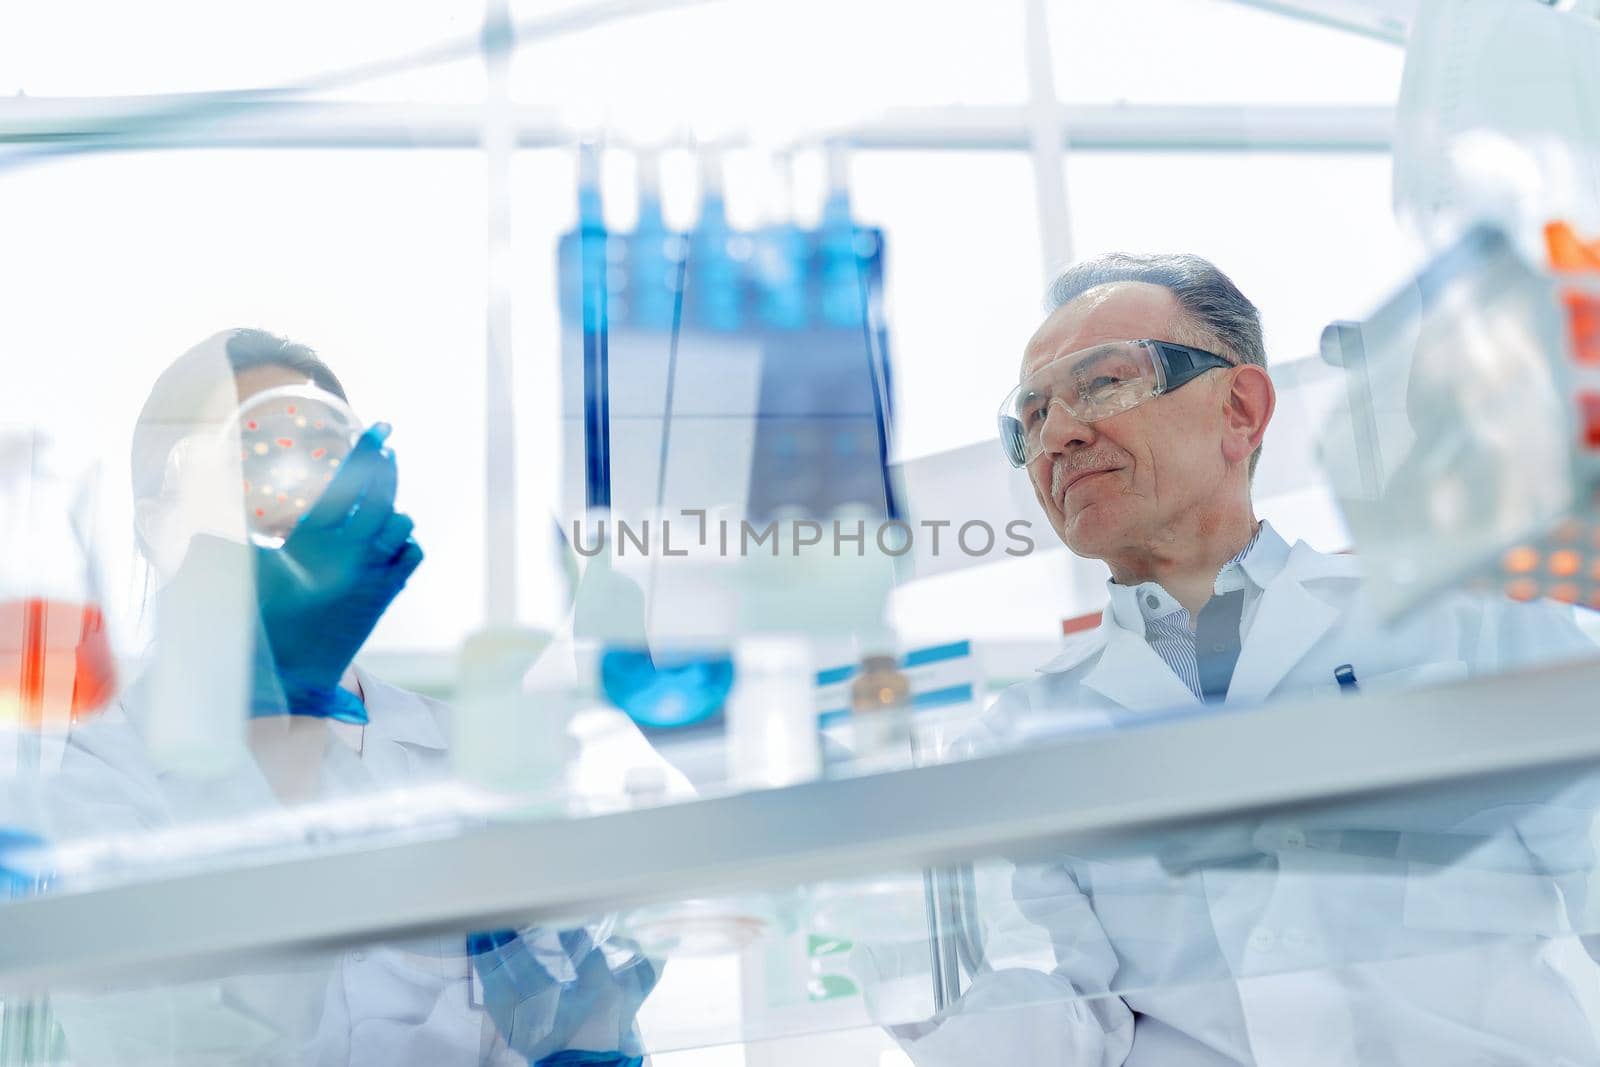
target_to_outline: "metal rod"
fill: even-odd
[[[1050,38],[1047,0],[1026,0],[1024,41],[1029,93],[1029,136],[1034,177],[1044,275],[1047,283],[1056,271],[1071,261],[1074,252],[1065,163],[1066,138],[1059,116]]]
[[[947,1003],[955,1003],[961,997],[961,978],[959,954],[959,942],[961,937],[951,868],[939,870],[935,882],[941,918],[941,974],[944,984]]]
[[[515,130],[510,108],[509,61],[514,44],[508,0],[486,0],[482,40],[487,82],[482,125],[482,145],[487,178],[486,245],[485,511],[485,616],[490,624],[511,624],[517,620],[517,553],[518,549],[515,400],[512,324],[511,165],[515,149]],[[536,558],[545,562],[551,554],[542,551]]]
[[[240,98],[228,104],[227,122],[143,123],[135,121],[137,109],[179,108],[186,96],[145,98],[0,98],[0,146],[0,168],[18,159],[18,150],[45,147],[57,152],[145,150],[155,148],[478,148],[482,137],[481,106],[468,104],[410,104]],[[1080,151],[1163,151],[1386,152],[1392,147],[1394,108],[1382,106],[1059,105],[1052,111],[1061,141]],[[1049,139],[1048,127],[1032,109],[1012,105],[893,109],[872,120],[842,126],[810,139],[850,150],[963,151],[1033,151]],[[512,105],[511,118],[517,148],[569,147],[585,136],[546,108]],[[719,140],[718,147],[741,147],[742,137]]]
[[[1374,11],[1365,20],[1340,9],[1346,5],[1327,2],[1310,2],[1300,0],[1234,0],[1234,2],[1274,13],[1278,15],[1361,36],[1389,44],[1405,45],[1409,28],[1408,21],[1398,14],[1387,14]]]
[[[941,918],[935,872],[932,868],[925,868],[923,872],[926,911],[928,920],[931,982],[936,1013],[944,1010],[948,1003],[942,964],[944,953],[942,946]]]

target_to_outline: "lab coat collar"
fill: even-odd
[[[1100,658],[1084,677],[1081,685],[1093,689],[1120,706],[1138,709],[1159,709],[1199,703],[1192,692],[1144,639],[1142,627],[1137,631],[1124,628],[1106,611],[1096,629],[1073,637],[1061,653],[1037,669],[1041,674],[1063,673],[1077,667],[1099,652]]]
[[[1117,628],[1107,613],[1103,613],[1099,625],[1093,630],[1084,632],[1068,639],[1062,651],[1045,663],[1035,669],[1037,673],[1061,673],[1072,669],[1106,646],[1111,632]]]
[[[1353,557],[1322,554],[1301,541],[1291,547],[1264,521],[1255,546],[1240,564],[1249,579],[1264,591],[1229,688],[1229,702],[1263,700],[1336,621],[1339,612],[1304,588],[1304,582],[1330,578],[1359,579],[1360,567]],[[1125,708],[1173,707],[1199,703],[1192,693],[1144,639],[1142,614],[1131,598],[1132,588],[1109,585],[1113,600],[1096,629],[1071,638],[1059,654],[1036,670],[1049,675],[1073,670],[1098,653],[1104,653],[1082,682]],[[1131,611],[1131,625],[1124,625],[1117,611],[1118,588],[1130,594],[1123,612]]]
[[[1265,590],[1283,571],[1291,555],[1291,548],[1267,520],[1261,520],[1258,532],[1251,547],[1238,564],[1248,578],[1258,589]]]
[[[1250,543],[1240,554],[1222,567],[1217,578],[1219,592],[1242,587],[1243,583],[1235,576],[1230,581],[1228,575],[1240,573],[1259,591],[1266,589],[1282,570],[1290,554],[1289,546],[1267,521],[1262,520]],[[1118,627],[1143,636],[1149,622],[1182,607],[1158,584],[1150,581],[1133,587],[1108,580],[1109,612]],[[1152,594],[1160,599],[1160,607],[1141,605],[1141,597]]]
[[[366,744],[387,740],[442,751],[448,749],[448,741],[435,713],[435,702],[385,682],[358,665],[355,670],[369,716],[369,722],[366,728]]]
[[[1200,704],[1194,694],[1145,639],[1142,630],[1136,633],[1114,625],[1106,634],[1106,642],[1098,660],[1082,680],[1083,687],[1094,690],[1116,704],[1129,709],[1154,710]]]
[[[1264,590],[1235,668],[1227,698],[1229,703],[1254,703],[1265,699],[1278,684],[1322,638],[1339,617],[1339,611],[1305,587],[1307,581],[1337,577],[1358,578],[1360,572],[1353,558],[1325,556],[1300,541],[1288,553],[1279,574]]]

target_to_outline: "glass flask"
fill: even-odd
[[[30,769],[24,738],[60,733],[110,702],[117,680],[86,523],[93,501],[94,473],[70,472],[46,436],[30,428],[0,431],[0,732],[13,739],[0,754],[0,773]]]
[[[578,584],[574,613],[574,635],[601,643],[597,684],[605,698],[644,728],[674,729],[709,721],[723,708],[734,683],[734,660],[725,650],[707,649],[704,633],[696,640],[677,630],[671,640],[653,640],[647,635],[649,607],[643,588],[613,565],[611,541],[606,538],[607,519],[596,520],[599,537],[591,560]],[[695,623],[715,616],[703,599],[684,601],[667,597],[670,614],[694,616],[688,625],[692,634]]]
[[[729,655],[653,651],[648,648],[612,648],[605,651],[600,660],[600,684],[606,698],[642,726],[658,728],[685,727],[708,720],[722,708],[731,689],[735,675],[733,659]]]

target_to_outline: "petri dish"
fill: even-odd
[[[351,408],[337,396],[310,385],[268,389],[247,399],[224,428],[225,439],[236,433],[239,444],[247,529],[253,542],[270,549],[281,546],[296,524],[315,503],[350,452],[363,429]]]

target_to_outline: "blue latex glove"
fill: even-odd
[[[12,827],[0,826],[0,900],[30,895],[39,889],[42,879],[25,866],[13,866],[12,853],[35,849],[44,845],[43,839],[33,833]]]
[[[642,1049],[633,1025],[634,1017],[658,979],[657,965],[636,954],[614,972],[604,950],[594,945],[585,929],[560,932],[557,945],[546,935],[536,947],[511,930],[468,935],[467,948],[482,987],[485,1006],[506,1044],[536,1067],[576,1067],[580,1065],[610,1065],[636,1067],[642,1063]],[[580,1027],[597,1022],[614,1037],[616,1048],[598,1050],[568,1049]],[[610,1016],[604,1020],[594,1018],[601,1013]]]
[[[283,700],[256,692],[253,714],[287,712],[365,724],[367,716],[359,698],[338,686],[341,678],[383,613],[423,558],[421,549],[411,537],[413,520],[393,509],[398,476],[393,454],[382,446],[391,428],[379,423],[364,432],[326,490],[278,550],[257,549],[257,590],[261,622]]]
[[[538,1060],[533,1067],[587,1067],[587,1065],[600,1065],[600,1067],[642,1067],[643,1056],[625,1056],[619,1052],[596,1052],[576,1050],[567,1050]]]

